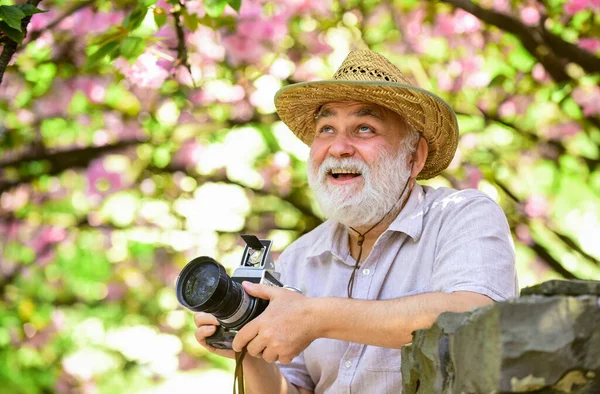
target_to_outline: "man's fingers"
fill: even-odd
[[[207,313],[202,312],[198,312],[194,314],[194,322],[197,327],[200,327],[206,325],[219,325],[219,323],[217,319],[212,315]]]
[[[262,353],[262,358],[265,362],[269,363],[273,363],[277,361],[278,359],[278,354],[270,349],[271,348],[266,348]]]
[[[249,354],[254,357],[258,357],[258,358],[262,357],[263,350],[265,350],[266,344],[261,338],[262,337],[256,337],[254,340],[250,341],[250,342],[246,347],[248,354]]]
[[[277,292],[282,289],[272,286],[252,283],[245,281],[242,284],[246,292],[251,295],[259,298],[268,300],[272,299]]]
[[[196,330],[194,334],[198,342],[204,341],[206,337],[210,336],[210,335],[214,334],[215,330],[216,330],[216,326],[212,325],[206,325],[200,327]]]
[[[261,319],[259,317],[244,326],[236,335],[232,343],[232,347],[234,351],[239,352],[252,340],[257,336],[258,332],[258,328],[257,319]]]

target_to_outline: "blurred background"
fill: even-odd
[[[188,260],[199,255],[213,256],[231,269],[239,263],[244,245],[238,234],[249,233],[272,239],[276,253],[323,221],[306,184],[305,165],[308,149],[278,120],[273,103],[274,92],[289,83],[329,78],[351,49],[368,47],[385,54],[416,84],[440,95],[456,109],[461,131],[458,153],[449,168],[426,185],[479,189],[492,197],[505,210],[514,238],[521,287],[554,278],[600,279],[600,0],[366,0],[283,0],[275,2],[256,0],[174,0],[22,1],[0,0],[0,245],[0,393],[227,393],[232,387],[232,362],[210,355],[194,341],[192,314],[178,306],[173,288],[176,276]],[[26,33],[21,27],[31,17]]]

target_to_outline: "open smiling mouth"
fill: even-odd
[[[336,180],[348,180],[356,178],[362,175],[359,171],[346,169],[332,169],[328,174]]]

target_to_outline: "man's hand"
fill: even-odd
[[[276,361],[283,363],[288,363],[299,354],[316,338],[316,327],[310,320],[309,298],[291,290],[264,285],[255,284],[248,282],[243,282],[243,286],[247,293],[255,297],[270,300],[269,305],[264,312],[241,329],[236,336],[232,345],[234,350],[239,351],[246,346],[249,355],[256,357],[260,357],[267,362],[272,363]]]
[[[211,346],[206,343],[206,337],[207,337],[215,333],[216,327],[219,323],[217,319],[213,315],[203,312],[199,312],[194,315],[194,320],[195,324],[198,328],[195,333],[195,337],[200,344],[212,353],[225,357],[234,359],[236,354],[231,350],[221,349],[217,349]]]

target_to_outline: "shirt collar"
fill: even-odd
[[[426,213],[425,198],[425,193],[423,187],[416,182],[405,206],[397,217],[390,225],[386,231],[397,231],[405,233],[417,242],[422,233],[423,217]],[[316,242],[309,256],[318,256],[326,252],[331,253],[343,259],[347,257],[341,255],[341,251],[348,251],[347,229],[339,223],[330,219],[323,224],[324,228],[322,233],[324,237],[321,241]]]
[[[427,208],[425,202],[425,192],[422,186],[417,183],[416,182],[405,206],[400,213],[387,229],[390,231],[397,231],[405,233],[413,239],[413,241],[418,241],[421,235],[423,226],[423,217],[427,212]]]

